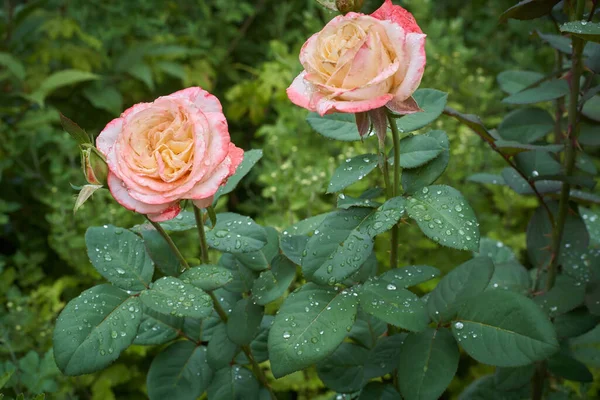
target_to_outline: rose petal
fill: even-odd
[[[233,175],[236,171],[239,165],[240,165],[244,158],[244,151],[240,148],[236,147],[233,143],[229,143],[229,152],[228,157],[230,158],[231,162],[231,163],[229,171],[229,176]]]
[[[409,33],[406,38],[405,49],[405,57],[410,61],[404,77],[394,96],[397,101],[404,101],[410,97],[418,87],[421,81],[426,63],[425,44],[425,39],[426,35],[415,33]]]
[[[141,202],[131,197],[127,189],[124,185],[124,182],[117,177],[114,173],[109,172],[107,181],[110,192],[117,202],[126,208],[133,211],[143,214],[161,215],[165,211],[174,207],[179,207],[177,202],[173,202],[164,204],[149,204]]]
[[[106,157],[109,153],[121,132],[122,128],[123,118],[116,118],[106,125],[106,126],[100,133],[96,139],[96,146],[101,153]]]
[[[212,205],[214,198],[214,196],[210,196],[210,197],[203,199],[196,200],[192,200],[192,202],[196,207],[201,208],[206,208]]]
[[[199,87],[191,87],[176,92],[164,97],[171,98],[182,98],[188,100],[199,108],[205,113],[215,112],[216,113],[222,113],[222,107],[220,102],[217,97]]]
[[[339,101],[323,98],[318,99],[315,103],[317,111],[321,116],[332,112],[353,113],[368,111],[377,108],[384,106],[389,101],[393,98],[393,94],[385,94],[371,99],[359,101]],[[316,93],[314,97],[319,96]]]
[[[422,32],[413,15],[405,9],[400,6],[392,4],[392,0],[385,0],[384,4],[377,10],[370,15],[373,17],[382,20],[389,20],[399,25],[408,33],[412,32],[421,33]]]
[[[296,77],[290,86],[286,91],[289,99],[295,104],[300,107],[305,108],[311,111],[316,111],[316,109],[310,106],[311,97],[314,91],[314,90],[311,84],[305,81],[306,70],[304,71]]]

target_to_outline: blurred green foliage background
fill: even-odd
[[[238,190],[218,206],[249,215],[263,224],[282,228],[301,219],[330,210],[335,204],[335,195],[324,195],[329,178],[340,160],[376,149],[375,140],[352,144],[332,142],[311,131],[305,120],[307,111],[291,105],[284,91],[301,69],[297,54],[304,41],[334,16],[312,0],[29,0],[4,0],[0,18],[0,375],[13,364],[18,370],[5,390],[6,394],[47,392],[52,399],[145,399],[144,384],[153,349],[133,345],[116,364],[101,373],[75,378],[63,378],[53,364],[51,342],[53,322],[65,302],[101,279],[88,263],[83,236],[88,226],[110,223],[127,227],[140,222],[140,217],[119,207],[106,192],[99,192],[74,215],[72,210],[77,187],[85,183],[80,171],[78,147],[60,127],[59,111],[95,134],[127,107],[196,84],[221,98],[234,142],[245,149],[262,148],[265,156]],[[489,126],[497,126],[507,108],[494,78],[504,69],[528,69],[551,72],[554,51],[540,46],[540,40],[530,34],[531,22],[512,21],[498,26],[497,17],[515,2],[511,0],[406,0],[397,2],[412,11],[427,36],[428,65],[421,86],[449,92],[449,106],[480,115]],[[483,235],[495,238],[522,252],[525,244],[525,226],[536,201],[516,196],[506,187],[485,187],[464,180],[473,173],[499,171],[503,161],[485,147],[478,137],[444,116],[432,127],[449,133],[452,157],[442,182],[458,187],[476,210]],[[402,229],[401,263],[429,264],[447,271],[470,255],[433,244],[414,227]],[[293,375],[275,383],[276,390],[296,392],[299,399],[316,398],[322,385],[315,375]],[[485,373],[464,364],[450,390],[455,398],[471,375]],[[363,10],[371,13],[382,0],[367,0]],[[380,240],[378,256],[385,260],[387,240]],[[179,238],[191,253],[195,251],[193,239]],[[536,22],[541,30],[551,31],[553,25]],[[373,180],[351,187],[358,193]],[[377,173],[368,178],[381,181]]]

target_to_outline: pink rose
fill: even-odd
[[[403,113],[414,107],[410,97],[420,84],[426,62],[425,49],[425,37],[412,15],[400,6],[393,5],[391,0],[386,0],[380,9],[369,15],[352,12],[333,19],[319,32],[310,37],[301,50],[300,57],[304,70],[293,82],[287,90],[288,98],[297,105],[323,115],[334,112],[353,113],[365,112],[385,106]]]
[[[97,138],[96,145],[106,158],[109,170],[107,182],[113,197],[126,208],[147,215],[151,220],[159,222],[174,218],[180,211],[179,200],[191,199],[198,208],[211,205],[215,192],[236,170],[243,158],[243,151],[230,142],[227,123],[219,99],[198,87],[192,87],[157,99],[153,102],[136,104],[108,124]]]

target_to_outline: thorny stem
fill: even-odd
[[[208,253],[208,249],[205,232],[204,227],[204,222],[202,216],[201,211],[198,207],[194,206],[193,208],[199,237],[200,238],[201,252],[201,258],[204,265],[209,263]]]
[[[164,239],[165,240],[180,262],[185,269],[189,269],[190,267],[188,263],[183,256],[180,251],[166,231],[162,227],[159,223],[153,221],[146,217],[148,220]]]
[[[578,104],[580,89],[580,78],[583,72],[582,65],[582,53],[584,44],[584,40],[572,35],[572,54],[570,84],[570,96],[568,112],[568,125],[565,140],[565,148],[564,167],[566,176],[571,176],[575,165],[577,139],[579,132],[578,119],[579,115]],[[552,233],[551,258],[546,281],[546,291],[549,291],[554,285],[557,273],[561,241],[562,241],[564,227],[569,210],[569,199],[571,186],[568,182],[564,182],[561,190],[559,203],[558,216]],[[578,0],[574,20],[582,20],[585,5],[585,0]]]

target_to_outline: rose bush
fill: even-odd
[[[407,108],[417,112],[418,108],[412,107],[411,96],[420,84],[426,62],[425,47],[425,37],[411,13],[399,6],[392,4],[391,0],[387,0],[380,8],[370,15],[353,12],[334,18],[319,32],[310,37],[301,50],[300,57],[304,70],[293,82],[287,91],[290,100],[301,107],[317,112],[322,115],[334,112],[356,113],[368,111],[384,106],[400,113],[407,113]]]
[[[109,188],[115,199],[126,208],[147,215],[152,221],[164,221],[175,217],[180,211],[179,200],[191,199],[197,207],[203,208],[211,205],[215,192],[235,171],[243,158],[243,151],[231,143],[227,124],[219,99],[198,87],[191,87],[160,98],[151,103],[139,103],[128,109],[118,118],[110,122],[97,138],[97,147],[106,158],[109,170],[107,181]]]

